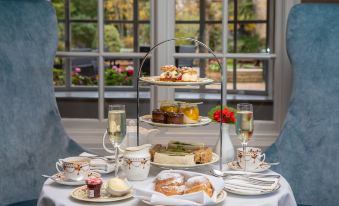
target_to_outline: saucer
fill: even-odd
[[[88,172],[87,175],[84,180],[77,181],[73,180],[67,180],[65,177],[63,172],[59,172],[61,173],[57,173],[51,176],[50,179],[51,179],[55,182],[59,184],[66,185],[75,186],[82,185],[86,184],[85,181],[86,178],[95,177],[101,177],[101,175],[99,173],[95,172]]]
[[[122,196],[113,196],[106,192],[107,184],[104,183],[102,186],[100,194],[100,197],[96,198],[88,198],[88,192],[87,187],[86,185],[76,188],[72,191],[71,196],[72,197],[75,199],[87,202],[96,202],[100,203],[107,202],[112,202],[119,201],[131,198],[133,197],[133,190]]]
[[[257,168],[250,170],[251,169],[247,169],[248,172],[261,172],[265,171],[271,167],[271,165],[265,162],[260,163],[257,167]],[[228,167],[234,170],[241,171],[245,170],[244,169],[244,168],[240,166],[240,164],[236,161],[232,161],[228,163],[227,162]]]

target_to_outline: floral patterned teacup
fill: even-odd
[[[70,157],[63,159],[59,159],[59,160],[56,164],[56,168],[58,172],[62,172],[67,180],[80,181],[85,179],[88,172],[89,172],[90,168],[90,159],[85,157]]]
[[[248,147],[247,146],[245,156],[242,148],[238,148],[237,151],[237,161],[242,168],[244,168],[246,162],[246,169],[249,170],[253,170],[257,169],[260,165],[260,164],[264,162],[265,158],[265,155],[260,148],[252,147]]]

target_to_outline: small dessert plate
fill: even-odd
[[[218,194],[217,199],[215,203],[216,204],[218,204],[224,201],[227,195],[226,191],[223,190]],[[149,201],[143,200],[141,201],[145,203],[145,204],[152,205]],[[158,206],[166,206],[164,205],[155,205]],[[168,206],[173,206],[171,205],[165,205]]]
[[[86,185],[85,180],[77,181],[71,180],[67,180],[62,172],[58,173],[57,173],[51,176],[50,179],[51,179],[55,182],[59,184],[73,186],[84,185],[85,183]],[[86,178],[95,177],[101,177],[101,175],[99,173],[95,172],[88,172]]]
[[[203,126],[209,124],[211,121],[211,119],[207,117],[204,117],[200,116],[199,121],[197,123],[185,124],[169,124],[154,122],[152,120],[152,115],[145,115],[141,117],[140,116],[140,121],[142,121],[149,124],[153,126],[164,127],[188,127]]]
[[[267,170],[271,167],[271,165],[265,162],[260,163],[254,170],[247,169],[247,172],[263,172]],[[232,161],[228,163],[227,162],[228,167],[234,170],[241,171],[245,170],[244,169],[237,161]]]
[[[100,197],[96,198],[88,198],[88,190],[86,185],[79,187],[76,188],[72,191],[71,196],[72,197],[75,199],[82,201],[91,202],[112,202],[124,200],[129,198],[133,197],[133,192],[132,190],[128,193],[122,196],[113,196],[106,192],[107,185],[105,182],[102,186],[100,194]]]
[[[160,81],[160,76],[153,76],[149,77],[141,77],[140,80],[148,83],[152,85],[167,86],[187,86],[202,85],[206,85],[210,84],[214,82],[212,79],[204,78],[200,78],[196,81],[192,82],[187,82],[179,81],[175,82],[165,81]]]
[[[190,165],[174,164],[167,164],[157,163],[151,162],[151,164],[162,168],[171,169],[191,169],[208,165],[216,163],[218,160],[219,162],[219,156],[217,154],[213,153],[212,154],[212,160],[209,162],[201,164]]]

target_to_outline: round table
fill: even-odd
[[[72,190],[79,186],[67,186],[56,183],[49,179],[47,179],[43,186],[42,190],[39,197],[38,206],[69,206],[92,205],[96,205],[105,206],[109,205],[124,206],[146,206],[146,204],[136,198],[132,198],[125,200],[116,202],[104,203],[95,203],[79,201],[74,199],[70,196]],[[234,206],[249,206],[247,205],[256,206],[295,206],[297,205],[294,198],[293,193],[287,181],[281,176],[280,185],[281,183],[281,188],[276,192],[269,194],[257,196],[242,196],[233,194],[228,192],[225,201],[217,205]],[[152,167],[150,174],[148,178],[152,178],[162,170],[156,167]],[[144,185],[144,181],[131,181],[130,183],[135,187],[141,187]],[[113,177],[111,173],[110,175],[103,175],[103,179],[106,180]],[[205,173],[209,171],[209,169],[200,171],[196,171]],[[266,174],[276,174],[271,171],[267,171]]]

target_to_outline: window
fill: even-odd
[[[55,60],[53,73],[54,75],[54,83],[57,90],[75,91],[80,90],[97,90],[99,82],[99,70],[104,69],[103,76],[104,84],[108,90],[116,88],[121,89],[135,88],[136,72],[140,59],[144,56],[138,52],[144,52],[148,50],[150,45],[150,0],[105,0],[101,1],[95,0],[52,0],[58,19],[59,37],[58,52]],[[103,13],[103,29],[101,33],[99,27],[100,20],[98,12],[98,7]],[[104,62],[102,66],[99,63],[99,58],[103,58]],[[99,46],[101,38],[104,44]],[[102,51],[98,48],[102,45]]]
[[[61,91],[97,91],[99,119],[104,119],[104,91],[127,91],[134,92],[136,88],[136,72],[145,53],[149,51],[151,43],[151,30],[155,37],[158,31],[150,22],[159,19],[151,9],[152,4],[166,4],[162,1],[150,0],[52,0],[58,17],[59,39],[58,50],[53,69],[55,89]],[[172,25],[165,25],[174,29],[176,37],[191,37],[202,41],[214,50],[227,71],[227,93],[237,99],[236,95],[249,96],[245,100],[254,98],[250,95],[260,96],[259,100],[269,100],[269,106],[272,110],[273,78],[273,45],[275,0],[168,0],[173,2],[174,7],[170,12],[175,13]],[[220,69],[205,49],[186,41],[177,41],[174,56],[176,66],[191,66],[197,68],[202,76],[206,76],[220,82]],[[217,100],[220,89],[220,84],[188,88],[177,88],[175,92],[179,99],[192,91],[209,95]],[[143,73],[148,76],[151,72],[150,59],[144,64]],[[228,1],[228,11],[223,11],[223,5]],[[141,91],[149,91],[147,87]],[[112,95],[106,93],[106,97]],[[223,16],[228,13],[228,17]],[[269,117],[270,121],[274,117]]]
[[[229,94],[243,94],[270,95],[270,77],[272,77],[272,66],[270,58],[266,59],[246,58],[236,58],[237,56],[241,57],[241,54],[269,54],[273,49],[273,29],[269,22],[273,20],[273,0],[262,0],[258,1],[250,0],[228,0],[228,16],[227,31],[228,29],[227,49],[224,54],[222,49],[223,29],[222,0],[176,0],[176,16],[175,33],[176,37],[191,37],[199,40],[207,45],[220,56],[225,57],[229,54],[234,54],[232,58],[227,58],[227,89]],[[178,55],[177,66],[193,66],[200,70],[201,75],[220,81],[220,69],[217,63],[212,59],[180,59],[180,55]],[[191,42],[183,41],[177,41],[177,52],[194,53],[207,53],[206,49],[191,44]],[[221,86],[213,85],[204,87],[200,88],[201,92],[217,92]]]

